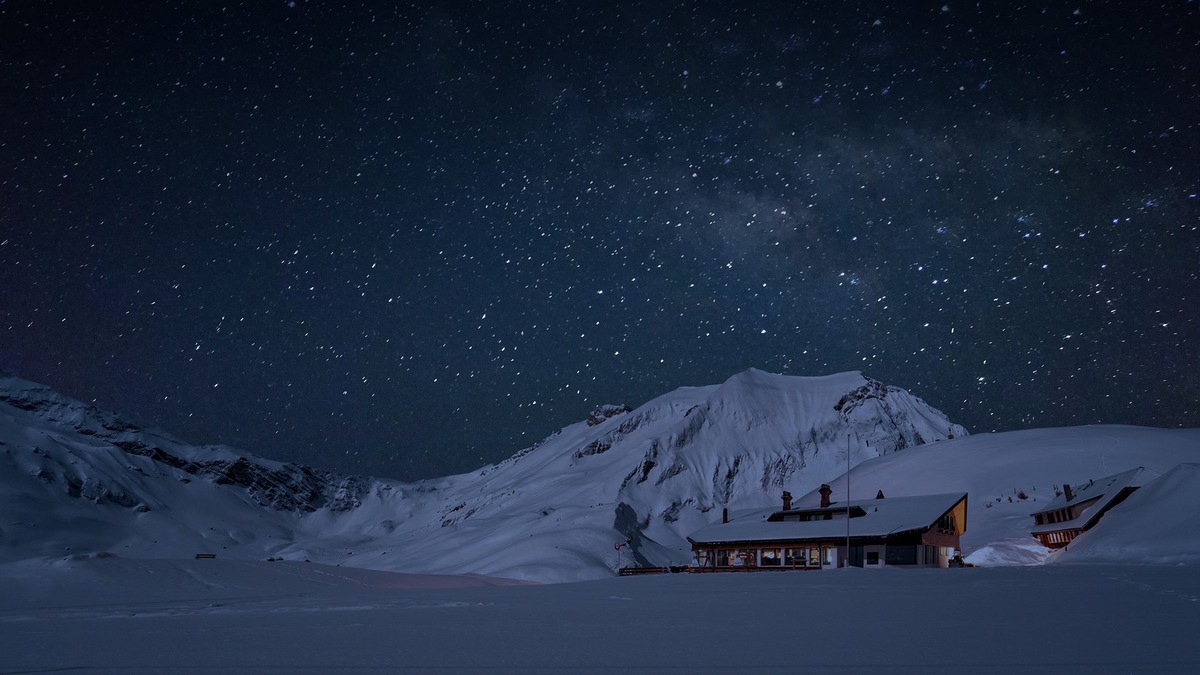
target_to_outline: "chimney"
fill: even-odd
[[[1064,483],[1063,488],[1064,494],[1068,502],[1074,499],[1074,494],[1072,489],[1069,484]]]
[[[792,494],[788,491],[784,491],[782,497],[783,510],[786,511],[791,510],[792,506]]]
[[[728,512],[728,508],[726,507],[727,508],[723,508],[722,515],[722,523],[725,524],[729,522]]]
[[[828,484],[821,484],[819,491],[821,497],[820,508],[826,508],[831,505],[830,498],[832,491]]]

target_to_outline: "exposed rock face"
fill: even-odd
[[[587,419],[588,426],[595,426],[614,416],[630,412],[631,408],[624,405],[618,405],[607,404],[596,407],[589,415]]]

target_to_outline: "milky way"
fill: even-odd
[[[1169,426],[1200,425],[1196,307],[1200,292],[1200,12],[1196,2],[1089,2],[419,3],[358,6],[299,1],[220,4],[0,2],[0,251],[0,367],[199,443],[228,443],[265,456],[349,472],[416,478],[464,471],[505,457],[606,403],[638,404],[680,386],[716,383],[748,367],[806,376],[853,369],[916,393],[974,432],[1103,422]]]

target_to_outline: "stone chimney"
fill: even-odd
[[[782,502],[783,510],[786,511],[791,510],[792,506],[792,494],[788,491],[784,491],[782,495]]]
[[[1074,492],[1069,484],[1063,483],[1063,490],[1067,501],[1069,502],[1074,499]]]
[[[829,507],[831,503],[830,498],[832,491],[828,484],[821,484],[819,491],[821,498],[820,507],[825,508]]]
[[[729,522],[728,511],[728,507],[724,507],[722,513],[722,523],[725,524]]]

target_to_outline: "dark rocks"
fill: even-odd
[[[609,404],[605,404],[597,407],[588,415],[587,422],[587,426],[595,426],[614,416],[627,413],[632,410],[629,406],[621,404],[617,405]]]

